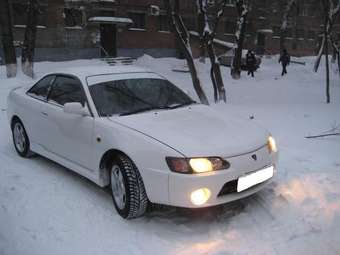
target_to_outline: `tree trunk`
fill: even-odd
[[[214,92],[214,98],[215,102],[223,101],[226,102],[226,96],[219,62],[217,60],[213,42],[215,37],[220,18],[223,16],[224,11],[225,1],[222,2],[222,4],[215,2],[214,5],[208,5],[207,0],[198,0],[197,4],[199,31],[201,39],[200,44],[200,48],[204,50],[200,53],[205,53],[204,51],[206,48],[211,64],[210,75],[213,86]]]
[[[332,56],[331,61],[331,63],[335,63],[336,62],[337,54],[336,48],[333,46]]]
[[[340,76],[340,53],[338,50],[337,54],[337,58],[338,72]]]
[[[25,37],[22,50],[22,70],[24,74],[33,78],[34,74],[33,70],[34,54],[35,45],[37,28],[36,29],[37,23],[37,19],[39,11],[39,8],[37,0],[29,0],[27,20],[25,33]]]
[[[245,35],[246,27],[246,23],[248,11],[246,6],[244,0],[238,0],[236,4],[238,15],[237,29],[235,34],[236,38],[236,47],[231,70],[231,74],[234,80],[235,79],[240,79],[241,73],[242,56],[243,44]]]
[[[205,19],[204,14],[200,9],[198,5],[197,8],[197,14],[198,20],[197,18],[198,24],[198,30],[200,43],[199,48],[199,52],[200,62],[205,63],[205,44],[204,35]],[[203,0],[200,0],[200,4],[201,2]]]
[[[329,3],[327,0],[323,0],[324,14],[324,42],[325,40],[324,46],[325,54],[326,74],[326,102],[329,103],[330,103],[330,96],[329,77],[329,65],[328,46],[329,42],[328,37],[329,33],[328,33],[331,26],[330,22],[331,22],[330,18],[329,17],[330,11],[331,11]]]
[[[0,3],[0,22],[2,34],[2,42],[3,48],[6,67],[7,77],[15,77],[17,73],[17,62],[15,48],[13,42],[12,24],[11,19],[10,11],[9,2],[8,0],[1,0]]]
[[[322,39],[322,42],[320,46],[318,55],[314,65],[314,71],[317,72],[321,59],[323,51],[324,53],[325,46],[328,42],[328,38],[325,38],[325,34],[330,35],[331,35],[334,22],[337,20],[337,17],[340,11],[340,0],[339,0],[335,8],[333,4],[332,5],[332,9],[330,3],[332,3],[331,0],[323,0],[322,2],[323,10],[323,14],[325,19],[324,26],[324,35]]]
[[[189,37],[188,32],[179,14],[179,0],[175,0],[174,8],[171,7],[170,0],[166,0],[165,3],[167,6],[168,12],[170,16],[171,20],[171,25],[175,33],[184,56],[186,59],[188,67],[189,68],[194,88],[202,104],[210,105],[209,104],[208,100],[202,88],[198,75],[194,62],[190,46]]]
[[[285,41],[286,33],[286,29],[283,30],[282,28],[280,31],[280,53],[284,52],[283,51],[284,48],[285,50]]]
[[[226,96],[223,81],[219,63],[216,57],[215,51],[213,46],[213,42],[212,41],[207,44],[207,50],[211,64],[211,79],[213,83],[214,87],[218,92],[217,96],[215,98],[215,102],[223,101],[226,102]]]
[[[287,0],[287,4],[283,14],[281,27],[280,32],[280,52],[282,52],[285,47],[285,42],[286,32],[288,24],[288,17],[291,10],[296,0]]]
[[[324,34],[323,36],[322,41],[320,46],[316,61],[315,61],[313,70],[315,71],[313,72],[317,72],[319,67],[322,55],[324,51],[325,45],[326,40],[325,39]]]
[[[330,83],[329,78],[329,59],[328,52],[329,54],[328,49],[328,40],[326,40],[325,47],[325,53],[326,69],[326,95],[327,103],[330,103],[330,86],[329,81]],[[325,28],[325,37],[328,38],[327,31]]]

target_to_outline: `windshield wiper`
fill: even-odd
[[[188,102],[177,104],[173,106],[169,106],[170,109],[174,109],[187,106],[192,104],[196,104],[196,102],[194,101],[188,101]]]
[[[140,113],[153,110],[158,110],[169,109],[173,109],[167,106],[150,106],[152,107],[147,107],[131,111],[127,112],[125,112],[118,115],[120,116],[124,116]]]
[[[197,104],[196,103],[195,101],[188,101],[188,102],[177,104],[173,106],[152,106],[139,109],[127,112],[125,112],[118,115],[121,116],[125,116],[140,113],[148,111],[157,110],[174,109],[186,106],[193,104]]]

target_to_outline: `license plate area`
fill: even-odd
[[[241,192],[251,187],[261,183],[273,177],[274,173],[274,168],[275,167],[271,166],[260,170],[246,175],[241,177],[238,179],[237,188],[237,192]]]

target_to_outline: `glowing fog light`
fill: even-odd
[[[267,143],[270,154],[271,153],[275,152],[273,153],[277,152],[277,146],[275,140],[272,136],[269,136],[268,139],[268,145]]]
[[[205,204],[210,197],[211,195],[211,191],[209,189],[205,188],[202,188],[192,192],[191,195],[191,201],[193,204],[198,206],[201,205]]]
[[[213,166],[210,160],[206,158],[192,158],[194,159],[190,159],[189,163],[194,172],[199,173],[208,172],[213,171]]]

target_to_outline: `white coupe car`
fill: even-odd
[[[277,149],[274,140],[268,132],[254,123],[254,120],[237,118],[216,112],[211,107],[196,103],[180,89],[158,74],[133,66],[99,67],[89,67],[73,68],[46,75],[30,88],[24,87],[14,89],[9,93],[7,113],[13,135],[14,146],[20,156],[27,157],[35,153],[48,158],[84,176],[102,187],[110,186],[115,207],[120,215],[125,218],[134,218],[144,214],[149,203],[165,204],[179,207],[196,208],[218,205],[250,195],[262,189],[274,176],[277,157]]]

